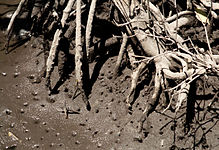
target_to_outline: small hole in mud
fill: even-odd
[[[173,131],[175,131],[175,126],[173,125],[169,128]]]
[[[39,106],[44,107],[45,107],[45,104],[42,104]]]
[[[98,132],[99,131],[96,131],[92,134],[96,135]]]

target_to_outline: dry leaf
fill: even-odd
[[[209,24],[209,19],[207,17],[207,13],[204,11],[200,9],[196,8],[195,9],[196,18],[203,23],[205,23]]]

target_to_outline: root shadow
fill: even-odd
[[[109,46],[103,46],[103,43],[107,42],[106,41],[105,39],[102,43],[100,47],[100,49],[96,50],[97,52],[95,54],[97,57],[99,55],[98,59],[96,56],[96,60],[95,61],[97,62],[94,67],[91,77],[90,81],[91,87],[89,93],[91,92],[92,88],[98,77],[101,69],[104,64],[109,58],[117,55],[119,50],[119,45],[120,47],[119,43],[115,43]],[[115,51],[116,50],[118,51]]]
[[[64,84],[67,79],[69,79],[69,75],[74,71],[75,67],[75,55],[69,53],[69,47],[70,45],[68,40],[64,38],[60,40],[60,44],[57,49],[59,50],[58,55],[56,59],[56,62],[58,66],[59,78],[59,79],[56,83],[51,92],[51,94],[56,94],[60,91],[58,91],[59,87],[60,87]]]
[[[29,38],[24,38],[26,39],[22,39],[18,41],[17,42],[10,45],[8,46],[12,48],[10,49],[8,49],[7,54],[11,53],[12,52],[18,48],[19,47],[23,45],[31,39]]]

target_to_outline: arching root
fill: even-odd
[[[114,78],[116,78],[118,76],[119,68],[121,64],[124,53],[126,49],[128,38],[126,33],[124,33],[123,36],[122,42],[119,53],[116,63],[114,70]]]
[[[156,65],[156,71],[154,81],[154,91],[153,93],[150,102],[149,100],[147,105],[146,103],[146,106],[141,117],[139,121],[139,128],[138,132],[140,133],[142,132],[144,123],[148,117],[151,112],[155,109],[157,101],[159,100],[162,88],[161,89],[163,81],[161,80],[163,80],[161,72],[161,69],[159,65]]]
[[[134,72],[133,70],[132,76],[132,80],[131,87],[129,93],[129,94],[126,99],[126,102],[128,106],[132,106],[129,104],[133,101],[134,97],[135,91],[139,77],[139,76],[141,73],[145,68],[147,64],[144,62],[142,62]]]

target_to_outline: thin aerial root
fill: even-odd
[[[21,0],[16,10],[13,14],[10,20],[9,24],[7,28],[6,33],[7,38],[5,46],[5,53],[8,53],[8,49],[11,36],[12,32],[12,27],[13,29],[14,22],[17,16],[18,16],[21,11],[22,7],[26,1],[27,0]]]
[[[151,101],[152,105],[153,105],[156,100],[159,99],[161,92],[161,83],[163,79],[162,80],[162,76],[161,71],[162,71],[160,65],[159,64],[155,64],[156,68],[156,71],[154,81],[154,91],[152,95],[152,103]],[[151,109],[147,110],[150,111],[150,110]]]
[[[169,93],[166,91],[165,91],[167,88],[167,82],[166,77],[165,79],[163,74],[162,73],[161,83],[161,87],[163,91],[164,89],[164,92],[166,100],[164,103],[165,106],[170,103]]]
[[[130,63],[132,68],[136,68],[135,60],[136,62],[136,60],[134,56],[135,56],[134,52],[131,45],[130,44],[127,46],[127,50]]]
[[[49,56],[47,60],[46,67],[47,65],[46,74],[46,87],[48,87],[48,89],[51,93],[51,88],[50,79],[52,72],[54,68],[55,60],[55,58],[57,54],[57,48],[61,37],[60,36],[62,31],[59,29],[57,29],[55,34],[53,40],[49,53]]]
[[[152,99],[157,99],[160,95],[161,83],[161,79],[162,75],[161,74],[161,70],[158,68],[156,68],[156,72],[154,82],[155,82],[154,87],[154,92],[152,96]]]
[[[55,60],[55,59],[57,55],[57,48],[60,43],[61,35],[63,33],[62,31],[62,27],[61,29],[57,29],[54,35],[53,41],[51,47],[49,54],[49,56],[47,60],[46,67],[47,65],[46,74],[46,86],[47,86],[49,91],[48,91],[50,94],[51,90],[51,83],[50,78],[54,68]],[[63,11],[63,15],[61,20],[61,24],[63,28],[69,15],[69,13],[75,1],[76,0],[70,0],[67,5],[66,7]]]
[[[130,97],[134,97],[135,90],[137,85],[138,77],[139,73],[137,69],[136,71],[133,71],[132,76],[132,81],[130,90],[129,94],[126,99],[126,102],[128,106],[132,106],[130,104],[130,99],[134,99]]]
[[[13,24],[14,24],[14,21],[21,11],[23,4],[27,1],[25,0],[21,0],[16,10],[13,14],[11,18],[8,26],[6,32],[6,34],[9,34],[11,32]]]
[[[139,76],[143,70],[146,66],[147,64],[146,65],[143,61],[134,72],[133,70],[132,79],[132,81],[130,91],[128,96],[127,97],[126,102],[129,106],[132,101],[133,101],[136,87],[137,86],[137,82],[139,78]]]
[[[169,53],[168,55],[173,58],[179,61],[180,61],[181,65],[182,65],[183,71],[184,72],[188,70],[188,65],[185,61],[184,59],[183,61],[183,59],[179,57],[174,54]]]
[[[93,19],[95,11],[96,5],[97,0],[92,0],[90,8],[88,17],[87,22],[86,29],[85,38],[86,46],[87,56],[88,58],[90,54],[89,47],[90,49],[91,34]]]
[[[174,98],[171,98],[169,103],[167,107],[161,112],[164,113],[169,109],[170,109],[173,99]]]
[[[64,24],[65,26],[66,21],[68,18],[70,14],[70,12],[75,2],[75,0],[69,0],[69,1],[66,7],[63,11],[63,13],[61,21],[62,27],[64,27]]]
[[[178,97],[178,102],[176,103],[176,107],[175,112],[179,112],[178,111],[180,108],[182,104],[182,102],[187,100],[188,94],[190,88],[190,84],[183,83],[180,88],[180,89]]]
[[[84,61],[84,55],[86,55],[86,52],[83,52],[82,46],[81,27],[81,0],[77,0],[76,3],[76,35],[75,39],[76,43],[75,63],[75,67],[76,79],[78,83],[78,87],[81,92],[83,101],[86,105],[87,109],[90,110],[90,105],[88,101],[88,98],[85,92],[84,85],[84,80],[83,80],[85,76],[83,68],[84,64],[85,65],[83,61]],[[87,69],[89,69],[88,67]]]
[[[157,64],[156,66],[156,72],[154,82],[155,82],[154,87],[154,94],[153,92],[152,98],[148,103],[146,106],[146,108],[145,108],[141,117],[139,121],[139,133],[142,132],[143,128],[143,125],[149,115],[156,106],[155,106],[158,99],[159,99],[161,92],[161,80],[162,76],[160,68]]]
[[[120,49],[116,64],[114,71],[114,78],[116,78],[118,76],[119,68],[121,64],[122,60],[126,47],[128,39],[127,35],[126,34],[125,32],[123,35],[123,39]]]
[[[144,123],[147,119],[148,115],[147,116],[148,108],[149,107],[146,107],[139,121],[139,126],[138,133],[141,133],[143,129],[143,125]]]

